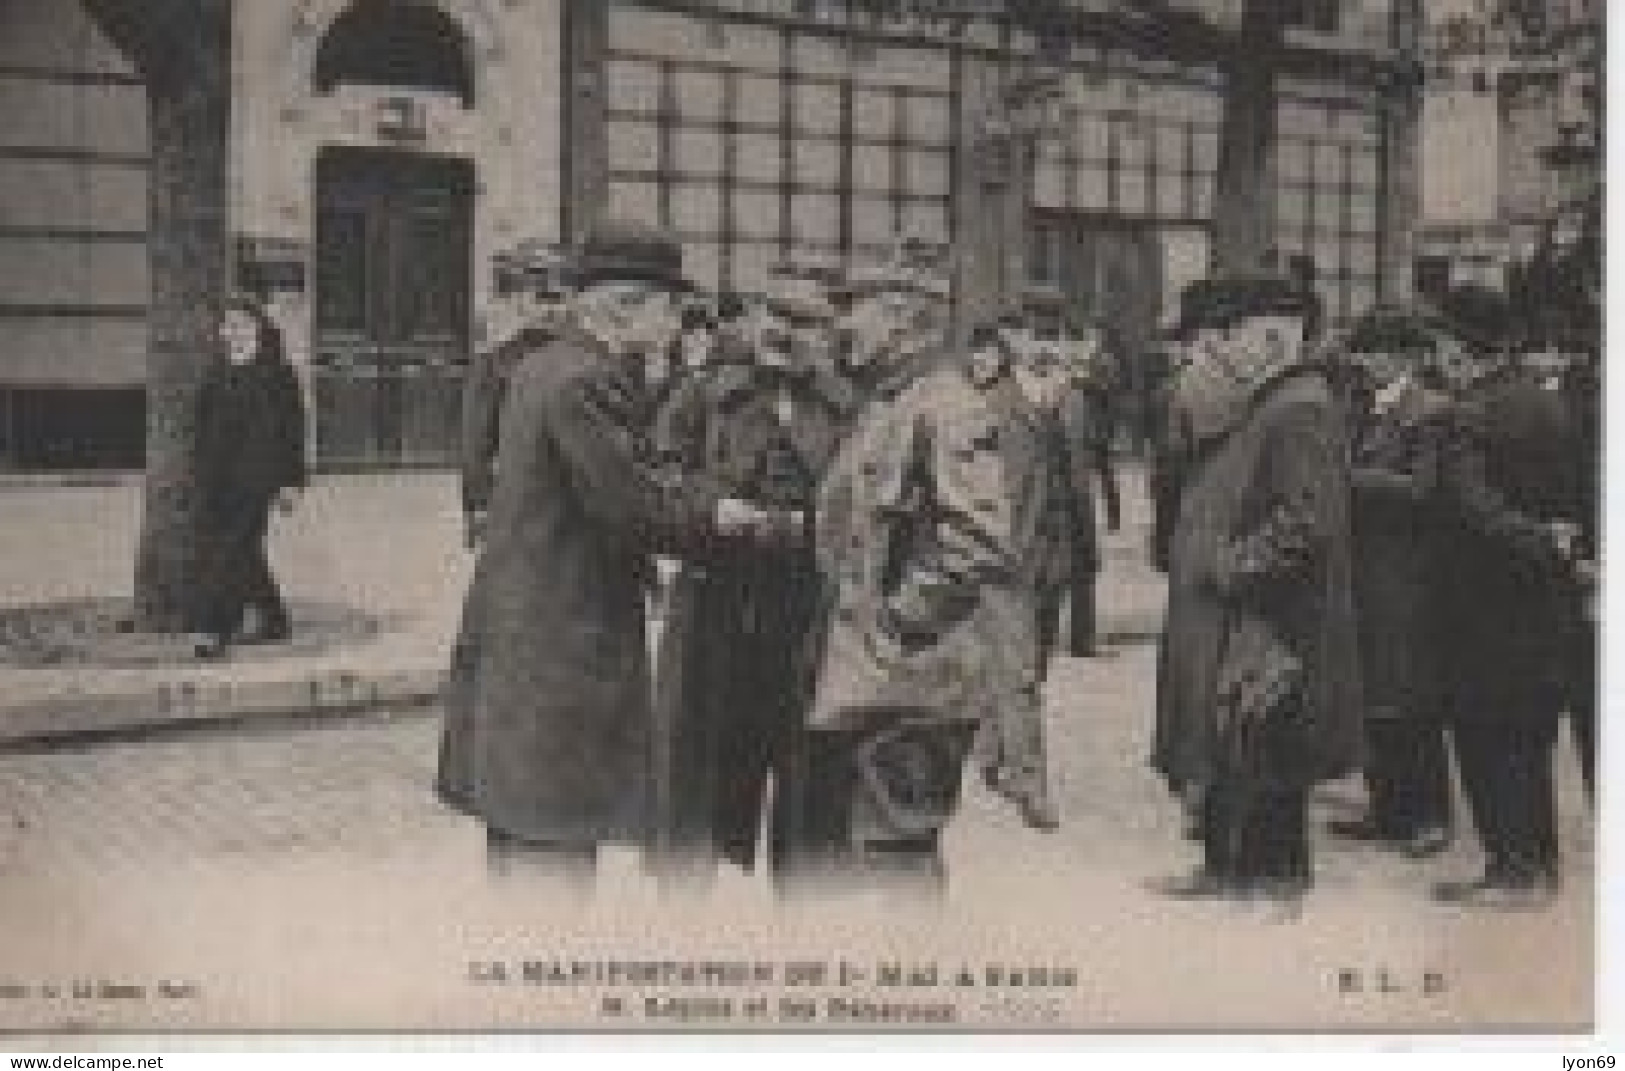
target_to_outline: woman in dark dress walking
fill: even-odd
[[[225,307],[219,330],[227,359],[208,372],[200,392],[197,467],[204,554],[198,609],[198,630],[208,637],[196,649],[200,657],[219,657],[232,641],[275,642],[288,638],[292,625],[266,558],[265,541],[273,504],[288,512],[292,507],[291,491],[306,484],[305,409],[297,376],[286,358],[280,331],[260,305],[247,298],[232,298]],[[256,628],[240,635],[246,610],[255,610]]]

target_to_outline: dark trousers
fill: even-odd
[[[1370,719],[1365,723],[1367,758],[1364,774],[1370,801],[1370,819],[1383,833],[1398,839],[1408,839],[1427,827],[1449,828],[1452,802],[1448,752],[1443,724],[1435,720],[1398,718]]]
[[[262,628],[270,632],[285,632],[289,625],[288,612],[269,566],[265,545],[273,496],[266,494],[245,493],[217,499],[208,505],[206,559],[200,611],[200,631],[230,641],[242,624],[245,609],[253,607],[262,619]]]
[[[1521,882],[1556,875],[1558,862],[1555,796],[1552,765],[1557,729],[1555,718],[1487,720],[1458,719],[1452,729],[1465,792],[1487,859],[1487,871],[1492,875]]]
[[[1580,761],[1582,779],[1588,800],[1593,798],[1596,756],[1596,729],[1598,700],[1597,657],[1597,635],[1588,627],[1582,635],[1576,638],[1571,649],[1570,667],[1564,675],[1567,695],[1566,704],[1572,735]]]
[[[774,555],[747,562],[726,580],[733,592],[723,602],[733,616],[730,629],[717,640],[727,645],[721,652],[727,678],[720,683],[713,732],[715,778],[710,815],[715,845],[725,859],[749,868],[756,862],[758,835],[765,817],[771,823],[768,833],[770,866],[779,859],[785,834],[780,800],[789,772],[791,752],[806,697],[797,685],[802,649],[816,613],[818,590],[814,563],[799,556]]]
[[[757,839],[764,814],[770,816],[769,858],[775,861],[782,850],[783,822],[775,796],[782,796],[782,784],[786,777],[795,711],[770,693],[758,693],[764,700],[758,705],[735,704],[720,712],[716,750],[716,777],[712,816],[716,846],[725,859],[745,867],[753,866],[757,855]],[[780,694],[789,692],[787,681],[780,686]]]
[[[1307,829],[1308,794],[1306,789],[1262,788],[1223,777],[1206,791],[1202,804],[1201,827],[1205,866],[1209,872],[1230,883],[1243,884],[1264,881],[1307,882],[1312,874]]]
[[[1039,613],[1038,638],[1041,667],[1047,667],[1054,654],[1060,638],[1063,607],[1068,605],[1068,653],[1074,657],[1087,657],[1095,651],[1097,641],[1096,574],[1092,571],[1069,582],[1065,587],[1044,589],[1038,596]]]
[[[1097,641],[1096,620],[1096,572],[1089,571],[1075,577],[1071,585],[1069,625],[1069,648],[1072,657],[1087,657],[1095,651]]]

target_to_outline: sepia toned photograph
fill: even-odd
[[[622,1033],[1589,1034],[1598,1026],[1596,754],[1602,479],[1604,4],[1601,0],[0,0],[0,1040],[68,1052],[116,1035]]]

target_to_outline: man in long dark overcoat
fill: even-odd
[[[1301,360],[1306,303],[1291,282],[1267,278],[1206,281],[1185,292],[1185,326],[1198,337],[1177,389],[1196,444],[1182,484],[1169,558],[1168,607],[1159,664],[1154,764],[1175,791],[1194,803],[1194,831],[1204,847],[1203,862],[1192,875],[1160,885],[1160,892],[1177,897],[1263,897],[1291,906],[1308,890],[1312,877],[1307,829],[1308,791],[1314,784],[1347,774],[1358,762],[1361,730],[1350,555],[1349,484],[1344,418],[1323,371]]]
[[[1575,432],[1562,398],[1500,352],[1496,316],[1463,299],[1453,311],[1476,344],[1444,363],[1457,394],[1445,443],[1442,474],[1443,524],[1437,568],[1445,703],[1465,792],[1486,855],[1485,869],[1477,880],[1440,883],[1434,894],[1445,901],[1491,907],[1528,907],[1550,896],[1559,881],[1559,858],[1552,762],[1565,691],[1565,645],[1572,616],[1573,571],[1585,516],[1583,474],[1573,440]]]
[[[668,346],[676,324],[670,293],[681,284],[681,249],[663,235],[628,225],[605,224],[583,245],[573,320],[559,338],[526,355],[514,370],[504,404],[487,536],[465,606],[463,630],[446,695],[447,716],[437,786],[443,800],[485,822],[493,862],[523,858],[581,873],[603,843],[647,844],[651,709],[645,603],[652,554],[700,548],[731,524],[729,506],[700,487],[656,479],[643,365]]]
[[[657,705],[661,750],[657,781],[664,791],[660,819],[670,864],[702,866],[713,853],[748,870],[756,864],[758,831],[769,816],[776,863],[782,841],[782,812],[769,797],[782,787],[806,695],[796,685],[799,662],[819,605],[821,587],[807,525],[786,541],[734,541],[717,545],[715,554],[687,562],[677,578],[659,658]],[[855,409],[853,393],[826,359],[834,317],[823,283],[802,265],[788,262],[772,271],[748,327],[738,327],[753,359],[721,362],[690,375],[661,410],[656,438],[664,461],[738,499],[811,517],[817,488]]]

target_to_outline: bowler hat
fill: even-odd
[[[582,287],[608,282],[644,282],[675,290],[685,291],[693,289],[683,275],[681,246],[664,230],[636,223],[620,221],[606,221],[593,228],[582,244],[577,267],[577,276]]]
[[[1307,318],[1313,314],[1314,300],[1298,283],[1275,275],[1259,275],[1200,280],[1186,287],[1181,296],[1181,317],[1175,333],[1184,337],[1201,328],[1224,328],[1250,318],[1264,316],[1293,316]]]

